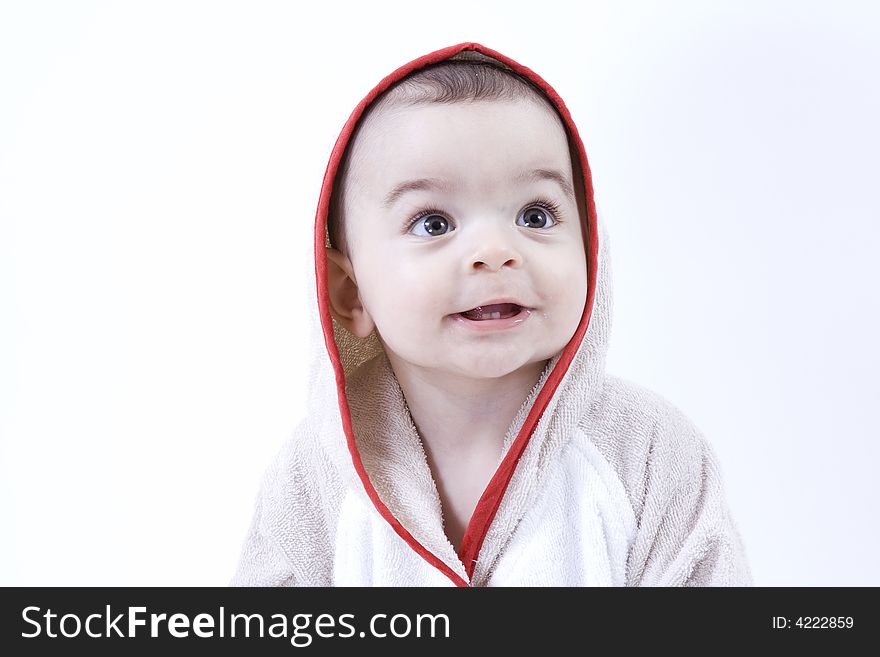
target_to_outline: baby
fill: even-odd
[[[680,411],[658,395],[603,371],[611,320],[611,286],[606,232],[596,213],[589,167],[580,137],[562,100],[538,75],[502,54],[475,43],[464,43],[425,55],[387,76],[356,108],[337,141],[326,173],[315,224],[316,302],[312,314],[316,352],[311,364],[309,413],[267,471],[233,585],[380,585],[425,586],[749,585],[751,577],[740,536],[728,512],[716,455],[698,430]]]

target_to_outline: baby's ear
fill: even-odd
[[[335,249],[326,247],[327,263],[327,280],[331,314],[339,322],[350,332],[360,338],[367,338],[374,329],[374,323],[368,311],[364,308],[359,296],[358,289],[352,265],[350,259],[339,251]]]

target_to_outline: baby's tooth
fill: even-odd
[[[494,312],[490,314],[490,318],[494,320],[500,319],[501,317],[501,312]]]

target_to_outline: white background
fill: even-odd
[[[880,328],[878,242],[880,12],[872,2],[451,2],[430,5],[374,1],[345,3],[259,2],[4,2],[0,7],[0,583],[7,585],[225,585],[234,571],[263,469],[302,415],[307,347],[302,312],[316,203],[331,147],[354,105],[387,73],[424,53],[464,41],[478,41],[537,71],[562,95],[581,130],[593,172],[597,203],[611,234],[616,309],[607,369],[660,392],[692,418],[714,445],[758,585],[880,585],[878,499]]]

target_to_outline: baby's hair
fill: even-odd
[[[451,58],[422,68],[399,81],[387,89],[371,104],[360,118],[347,145],[335,176],[328,212],[328,245],[349,256],[345,225],[345,200],[353,149],[361,130],[371,115],[384,109],[436,103],[447,104],[481,101],[515,101],[527,99],[538,103],[558,116],[556,109],[539,87],[501,62],[475,51],[462,51]]]

